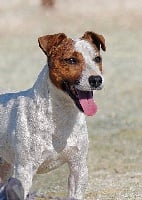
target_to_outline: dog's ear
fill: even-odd
[[[38,38],[39,46],[48,57],[50,55],[50,51],[53,46],[58,46],[63,40],[67,38],[67,36],[63,33],[57,33],[59,34],[50,35],[46,35]]]
[[[82,38],[83,39],[85,39],[91,42],[96,45],[99,50],[100,50],[100,46],[102,50],[105,51],[106,51],[105,40],[103,36],[98,34],[94,32],[90,32],[89,31],[85,32],[85,33]]]

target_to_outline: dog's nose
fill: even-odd
[[[91,87],[98,88],[102,83],[102,77],[98,75],[94,76],[93,74],[92,76],[90,76],[88,80]]]

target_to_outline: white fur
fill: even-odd
[[[31,89],[22,92],[5,94],[0,95],[0,157],[3,157],[6,161],[12,165],[15,177],[20,180],[24,188],[26,196],[29,191],[32,184],[32,179],[36,172],[41,173],[47,172],[58,167],[66,162],[69,164],[70,171],[69,180],[69,197],[73,197],[77,199],[82,200],[84,191],[87,183],[87,174],[86,159],[88,147],[88,137],[86,123],[84,114],[77,109],[70,97],[60,90],[53,86],[48,76],[48,66],[45,66],[39,75],[37,81]],[[91,49],[90,53],[93,53]]]
[[[102,77],[102,81],[103,80],[101,85],[100,88],[104,86],[103,85],[104,80],[101,74],[101,70],[100,72],[98,65],[93,60],[97,55],[98,57],[98,51],[94,51],[96,50],[89,44],[90,43],[84,40],[77,40],[79,39],[75,40],[75,50],[81,53],[82,54],[85,61],[86,66],[84,70],[83,71],[80,81],[80,84],[76,86],[79,90],[82,90],[87,91],[91,90],[88,80],[89,76],[94,75],[99,75]]]

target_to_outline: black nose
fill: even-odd
[[[93,76],[90,76],[88,80],[89,80],[89,83],[91,87],[98,88],[102,83],[102,77],[98,75],[97,76],[91,75]]]

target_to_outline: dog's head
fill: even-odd
[[[49,74],[52,83],[59,89],[67,93],[74,102],[80,111],[84,112],[87,115],[92,115],[96,113],[97,107],[93,99],[93,90],[98,90],[102,89],[104,80],[102,74],[102,58],[100,54],[100,49],[106,50],[104,37],[103,36],[93,32],[85,32],[85,34],[79,39],[74,40],[68,37],[63,33],[56,34],[52,35],[48,35],[38,38],[39,45],[48,58]]]

